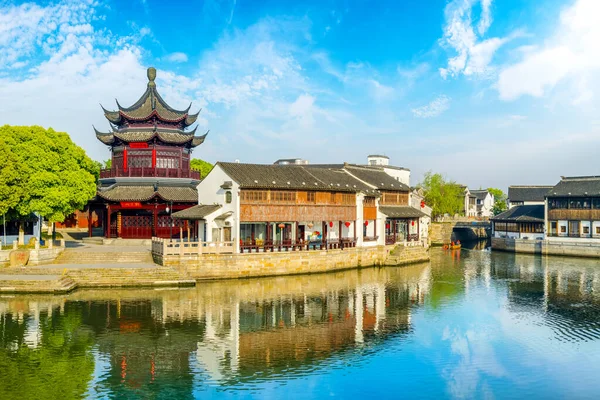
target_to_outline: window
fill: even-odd
[[[560,225],[560,232],[562,233],[566,233],[566,226],[562,225],[561,227]]]
[[[356,195],[353,193],[344,193],[340,196],[342,196],[342,204],[345,205],[355,205],[356,203]]]
[[[375,207],[375,198],[371,197],[365,197],[363,201],[363,206],[366,207]]]
[[[590,232],[590,227],[588,226],[583,226],[583,233],[585,234],[589,234]]]
[[[557,235],[557,223],[556,221],[552,221],[550,224],[550,234],[553,235]]]
[[[228,205],[229,204],[232,202],[232,193],[231,191],[227,191],[225,194],[225,201]]]
[[[569,202],[569,208],[572,209],[589,209],[591,206],[590,199],[588,198],[576,198],[574,199],[570,199]]]
[[[592,201],[592,207],[595,209],[600,209],[600,198],[593,198]]]
[[[580,221],[569,221],[568,224],[568,230],[569,236],[578,237],[579,237],[580,233]]]
[[[271,194],[271,201],[274,202],[295,202],[296,198],[296,192],[290,191],[272,191]]]
[[[268,199],[267,192],[265,191],[251,190],[247,191],[246,192],[245,190],[241,192],[241,201],[252,202],[267,202],[267,197]]]
[[[316,193],[314,192],[307,192],[307,202],[311,203],[315,203],[316,201]]]
[[[554,199],[549,199],[549,208],[552,209],[567,209],[568,207],[568,199],[564,198],[552,198]]]
[[[600,226],[597,226],[596,229],[596,235],[600,235]]]

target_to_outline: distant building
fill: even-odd
[[[544,186],[528,185],[526,186],[509,186],[508,191],[508,204],[509,208],[524,205],[543,205],[545,202],[545,196],[554,186]]]
[[[298,158],[291,158],[289,159],[280,159],[274,162],[275,165],[305,165],[309,164],[309,161],[304,159]]]
[[[492,224],[492,236],[496,238],[523,239],[535,239],[539,240],[544,239],[544,204],[539,205],[525,205],[515,206],[504,212],[491,218]]]
[[[475,216],[483,218],[488,218],[493,216],[493,209],[495,200],[493,194],[486,190],[470,190],[471,195],[475,197]]]
[[[591,239],[600,239],[600,176],[584,176],[582,177],[562,177],[560,182],[547,193],[546,202],[546,225],[549,241],[558,238],[570,241],[585,241]]]

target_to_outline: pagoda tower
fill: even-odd
[[[148,82],[146,91],[131,107],[122,107],[117,100],[118,110],[112,111],[102,108],[111,128],[110,132],[100,132],[94,128],[97,139],[109,147],[111,154],[111,168],[101,170],[97,196],[89,203],[90,237],[92,233],[92,211],[96,213],[102,222],[105,238],[142,238],[179,236],[181,227],[188,233],[187,226],[179,226],[185,222],[171,219],[172,213],[197,204],[198,196],[196,188],[201,177],[199,172],[191,170],[190,163],[192,150],[202,144],[207,135],[195,136],[197,128],[189,129],[197,120],[199,113],[190,114],[191,103],[185,110],[177,110],[169,106],[156,90],[156,69],[151,67],[147,71]]]

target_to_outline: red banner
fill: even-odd
[[[125,148],[123,152],[123,169],[126,171],[128,167],[127,153],[127,149]]]
[[[156,150],[154,147],[152,150],[152,168],[156,168]]]
[[[120,202],[120,206],[123,208],[141,208],[142,206],[141,202]]]
[[[129,146],[130,148],[135,149],[147,148],[149,147],[148,143],[144,142],[133,142],[135,143],[130,143]]]

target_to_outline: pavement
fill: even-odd
[[[50,281],[60,279],[62,275],[44,275],[26,274],[28,275],[20,274],[0,274],[0,281]]]

